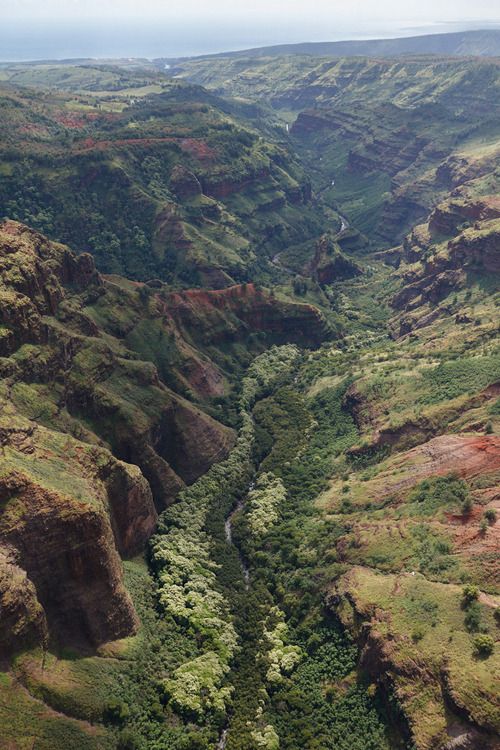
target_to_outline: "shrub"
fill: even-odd
[[[117,700],[110,700],[107,704],[104,711],[104,719],[109,722],[115,724],[123,724],[129,717],[130,712],[127,705]]]
[[[414,628],[414,629],[411,636],[413,641],[416,643],[420,641],[424,636],[425,632],[423,628],[418,626]]]
[[[463,606],[468,607],[472,604],[471,603],[477,600],[479,596],[479,589],[475,586],[470,584],[466,584],[462,590],[462,600]]]
[[[490,636],[485,634],[481,634],[474,637],[474,649],[477,655],[488,657],[493,653],[495,644],[493,638]]]
[[[286,491],[281,479],[277,477],[271,472],[265,472],[257,479],[255,488],[249,493],[247,503],[247,515],[248,521],[252,534],[259,537],[267,533],[271,527],[275,524],[279,517],[279,511],[280,505],[286,500]]]
[[[479,605],[477,601],[473,601],[469,606],[467,610],[465,615],[464,622],[466,627],[469,632],[476,632],[480,629],[481,617],[481,611]]]
[[[209,652],[181,665],[174,673],[173,677],[164,680],[163,685],[165,696],[175,710],[185,717],[201,719],[206,711],[219,711],[223,713],[231,693],[231,687],[223,685],[224,676],[229,670],[228,666],[222,664],[217,654]]]
[[[473,505],[472,498],[468,497],[463,501],[462,508],[462,514],[465,515],[469,515],[472,509]]]
[[[488,508],[484,513],[484,517],[488,523],[493,524],[496,522],[497,518],[497,514],[495,509],[493,508]]]
[[[118,736],[117,750],[139,750],[140,746],[140,742],[135,733],[127,729],[121,731],[119,737]]]
[[[463,506],[470,501],[469,490],[468,486],[465,481],[454,474],[443,477],[437,477],[424,480],[414,487],[409,496],[409,501],[415,504],[416,508],[416,512],[420,515],[428,515],[432,514],[441,507],[461,504],[463,509]]]

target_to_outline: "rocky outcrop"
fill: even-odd
[[[323,130],[330,130],[341,127],[341,124],[333,122],[327,113],[324,113],[320,110],[307,110],[299,113],[291,128],[291,134],[300,138],[305,138],[316,135]]]
[[[86,288],[92,283],[97,284],[101,283],[92,256],[87,253],[77,256],[63,245],[49,241],[42,235],[17,222],[5,221],[1,226],[0,282],[2,286],[31,299],[41,314],[54,314],[64,295],[63,287],[69,285],[79,290]]]
[[[45,613],[37,598],[35,586],[28,577],[26,571],[15,564],[15,550],[4,546],[0,551],[0,657],[4,658],[15,652],[34,646],[46,645],[48,640],[48,628]]]
[[[482,223],[471,229],[465,230],[462,234],[450,241],[448,248],[451,261],[454,265],[475,270],[483,270],[488,273],[500,273],[500,219]]]
[[[0,561],[0,591],[5,591],[3,614],[12,625],[15,638],[10,644],[11,649],[48,642],[81,646],[95,645],[133,633],[139,621],[123,584],[120,556],[130,557],[142,551],[156,524],[157,516],[149,486],[139,469],[116,460],[107,450],[84,444],[67,435],[49,430],[19,416],[11,405],[2,403],[3,413],[0,423],[1,474]],[[12,574],[12,585],[5,586],[8,571]]]
[[[182,478],[185,483],[190,484],[207,471],[212,464],[225,458],[232,441],[231,431],[227,431],[227,442],[221,441],[220,437],[220,426],[215,421],[210,419],[199,410],[194,411],[191,406],[178,400],[173,406],[172,411],[164,420],[164,425],[160,425],[160,434],[156,449],[159,455],[163,456],[176,473]]]
[[[465,274],[460,269],[451,269],[438,272],[431,273],[408,283],[398,292],[394,296],[391,301],[392,307],[398,310],[404,310],[408,311],[425,304],[430,303],[434,305],[440,302],[444,299],[453,291],[457,291],[464,286],[466,279]]]
[[[65,246],[50,242],[40,234],[16,222],[6,221],[0,227],[0,330],[0,355],[7,356],[24,343],[46,343],[48,339],[48,329],[41,316],[55,314],[64,296],[64,285],[70,285],[77,291],[87,288],[91,284],[99,285],[101,281],[91,256],[86,254],[77,257]]]
[[[287,341],[308,346],[315,346],[321,343],[327,334],[325,321],[321,313],[311,305],[283,301],[275,297],[267,291],[258,289],[251,283],[214,291],[192,290],[164,295],[166,312],[185,335],[200,344],[207,346],[244,340],[251,331],[266,333],[268,341],[274,343],[282,343]]]
[[[18,571],[24,571],[29,582],[24,583],[29,592],[23,604],[29,613],[29,620],[33,623],[32,636],[44,637],[43,624],[46,619],[49,637],[54,642],[79,646],[96,645],[134,633],[139,622],[122,581],[121,562],[115,546],[109,518],[103,505],[92,506],[43,487],[22,472],[13,471],[2,477],[0,491],[6,502],[0,524],[0,539],[14,551]],[[22,641],[11,644],[16,647],[23,645]]]
[[[489,196],[476,201],[453,199],[438,205],[432,212],[429,218],[428,228],[431,236],[440,236],[455,237],[465,226],[479,222],[500,218],[500,198],[496,196]]]
[[[313,278],[317,280],[320,285],[325,285],[355,277],[362,273],[359,265],[342,253],[338,245],[330,235],[323,235],[317,242],[314,256],[309,270]]]
[[[229,175],[224,174],[220,175],[214,174],[208,174],[203,177],[202,182],[202,189],[204,194],[217,200],[223,200],[235,194],[245,191],[253,185],[258,185],[262,182],[266,182],[270,176],[270,172],[268,168],[261,168],[231,179]]]
[[[493,151],[477,158],[468,158],[462,155],[454,154],[450,156],[437,167],[436,176],[437,183],[444,186],[449,189],[458,188],[465,183],[478,178],[494,169],[500,162],[500,151]]]
[[[468,273],[498,273],[500,269],[500,218],[492,218],[500,214],[500,203],[495,199],[487,199],[475,202],[452,201],[440,205],[432,213],[427,224],[417,226],[405,239],[403,246],[403,258],[413,266],[401,273],[402,287],[393,297],[391,303],[394,309],[410,313],[425,305],[435,306],[444,300],[451,293],[465,287]],[[421,327],[425,323],[424,319],[417,321],[410,315],[399,321],[399,335],[404,335],[417,326]],[[441,313],[446,312],[442,307]]]
[[[106,488],[108,508],[116,546],[121,557],[130,558],[138,554],[143,550],[155,527],[157,515],[150,487],[148,483],[138,467],[120,462],[110,458],[107,463],[99,467],[100,477],[104,482]]]

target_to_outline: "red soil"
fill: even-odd
[[[202,140],[191,138],[185,138],[180,143],[180,148],[191,156],[203,163],[209,163],[213,161],[216,155],[215,151],[204,141]]]
[[[68,128],[76,129],[80,129],[86,126],[88,121],[87,118],[73,114],[69,113],[61,113],[56,115],[55,119],[58,123],[63,125]]]
[[[479,436],[445,435],[436,438],[408,452],[408,457],[417,454],[424,457],[425,463],[425,474],[430,475],[440,475],[455,472],[465,478],[471,478],[481,474],[494,471],[500,468],[500,437],[491,435]]]

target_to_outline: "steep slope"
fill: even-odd
[[[233,85],[267,96],[274,85],[276,114],[266,112],[261,134],[280,116],[284,155],[296,148],[312,176],[313,193],[295,206],[316,216],[306,233],[283,230],[283,246],[268,237],[260,247],[282,285],[269,292],[251,281],[232,286],[228,266],[199,263],[197,281],[221,289],[178,289],[140,270],[147,283],[97,273],[90,255],[74,253],[13,221],[3,222],[0,233],[0,468],[0,585],[8,673],[1,677],[0,734],[15,748],[30,743],[45,750],[75,746],[98,750],[173,748],[389,750],[494,750],[498,744],[498,481],[500,472],[498,310],[498,135],[496,62],[436,60],[244,61]],[[269,176],[251,174],[246,160],[268,151],[270,143],[257,141],[230,156],[235,131],[222,129],[212,155],[188,138],[192,161],[178,154],[168,166],[168,206],[162,205],[159,247],[176,241],[190,255],[184,235],[198,205],[218,228],[231,201],[249,233],[262,231],[262,214],[247,205]],[[125,132],[140,129],[156,142],[165,121],[178,128],[205,134],[235,107],[263,114],[259,103],[223,104],[206,91],[172,82],[162,96],[132,106],[116,119]],[[111,115],[107,140],[102,120],[84,148],[107,163],[110,155],[139,171]],[[70,102],[51,93],[27,107],[26,96],[13,93],[26,124]],[[61,136],[47,131],[12,136],[45,158]],[[316,308],[287,299],[290,290],[308,300],[318,300],[343,336],[329,345],[329,328]],[[139,552],[160,514],[150,549],[151,576],[139,559],[120,561]],[[67,84],[76,91],[97,72],[73,69]],[[288,226],[291,196],[268,210]],[[115,191],[119,171],[107,182],[98,168],[94,180]],[[99,117],[125,104],[111,95]],[[320,348],[302,354],[296,346],[272,347],[285,342]],[[62,70],[54,70],[55,86],[63,86]],[[102,253],[117,247],[108,237]]]
[[[273,104],[291,126],[291,140],[310,169],[317,199],[339,209],[355,230],[362,230],[372,243],[351,248],[361,273],[323,279],[328,299],[348,330],[343,347],[324,347],[304,362],[294,387],[274,394],[254,412],[266,451],[257,485],[240,515],[238,541],[249,564],[250,580],[265,578],[294,638],[287,642],[305,649],[301,662],[271,697],[265,718],[291,748],[310,742],[294,712],[309,716],[306,725],[321,747],[335,734],[335,721],[356,681],[331,655],[322,606],[350,632],[361,652],[357,667],[373,683],[369,689],[388,706],[388,722],[398,729],[401,746],[428,750],[456,748],[497,748],[500,729],[497,698],[499,577],[498,573],[499,369],[498,336],[498,120],[494,101],[499,79],[497,62],[316,60],[275,59],[182,63],[206,84],[244,96],[274,96]],[[329,265],[327,246],[315,248],[316,274]],[[330,245],[330,258],[334,266],[342,231]],[[285,265],[295,256],[291,249],[278,257]],[[264,507],[271,521],[262,521]]]

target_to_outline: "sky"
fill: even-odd
[[[340,39],[403,36],[420,33],[500,26],[500,0],[0,0],[0,59],[4,60],[96,56],[173,56],[205,53],[278,43],[308,41],[332,41]]]
[[[329,23],[336,16],[344,20],[360,20],[364,17],[381,20],[391,20],[396,19],[433,23],[454,20],[500,20],[500,3],[496,0],[408,0],[248,0],[241,2],[235,0],[151,0],[42,0],[0,0],[1,13],[5,18],[85,19],[118,17],[125,18],[161,18],[169,20],[230,19],[280,19],[284,21],[290,16],[307,24],[312,21]]]

